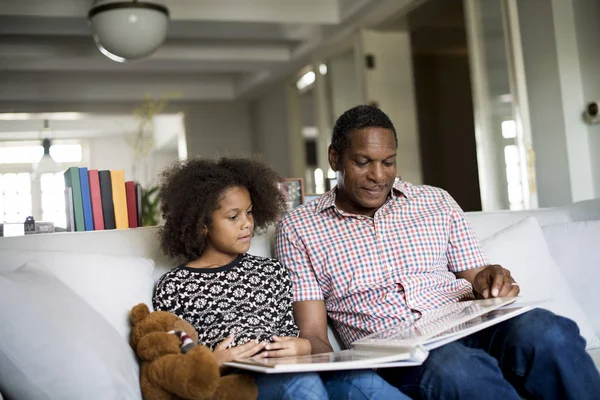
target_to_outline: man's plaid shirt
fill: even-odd
[[[428,186],[415,186],[405,182],[396,182],[387,202],[371,217],[345,213],[335,206],[335,189],[289,213],[278,226],[276,245],[276,255],[289,270],[294,286],[294,301],[324,300],[328,313],[346,346],[366,335],[417,317],[425,310],[472,297],[472,287],[465,279],[457,279],[454,273],[482,266],[488,263],[461,209],[446,191]]]

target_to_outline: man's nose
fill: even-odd
[[[382,165],[379,163],[373,163],[369,171],[369,175],[368,178],[376,182],[380,182],[384,177],[384,173]]]

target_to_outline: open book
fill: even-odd
[[[534,308],[540,302],[513,304],[517,297],[466,301],[450,304],[425,312],[418,320],[401,324],[367,336],[352,343],[352,348],[340,351],[306,356],[259,359],[247,359],[226,363],[230,367],[266,373],[280,373],[394,367],[420,365],[427,359],[428,351],[524,313]]]

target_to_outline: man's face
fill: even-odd
[[[372,127],[354,131],[350,136],[350,145],[339,158],[337,153],[330,147],[329,154],[329,161],[333,170],[337,172],[338,184],[336,204],[341,210],[356,214],[373,216],[379,207],[383,205],[392,188],[396,175],[396,142],[392,131],[384,128]]]

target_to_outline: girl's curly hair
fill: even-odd
[[[196,158],[175,163],[161,173],[160,177],[161,181],[158,196],[164,223],[159,230],[159,239],[163,252],[170,257],[184,259],[188,261],[198,258],[203,252],[206,246],[205,228],[211,227],[211,214],[218,208],[223,192],[232,187],[243,187],[248,190],[253,204],[253,215],[256,229],[261,230],[276,222],[285,210],[285,201],[278,187],[281,177],[273,170],[260,161],[241,158],[223,158],[216,160]]]

